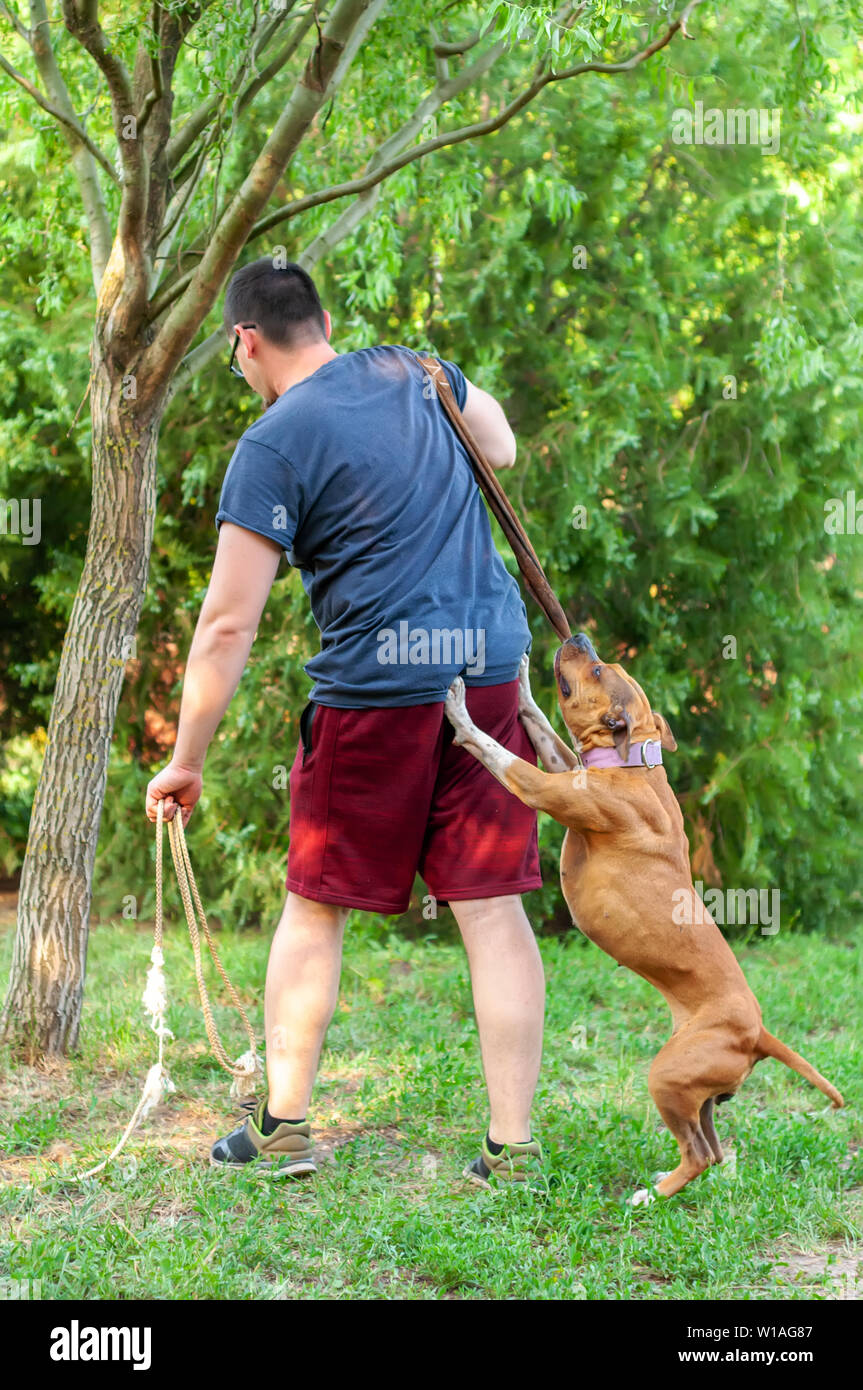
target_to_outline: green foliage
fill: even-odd
[[[703,5],[689,24],[697,42],[676,44],[633,73],[553,85],[510,125],[485,141],[458,145],[391,178],[364,222],[314,269],[342,351],[383,340],[432,347],[503,399],[519,439],[519,465],[503,478],[577,630],[588,628],[602,657],[625,663],[671,722],[681,748],[669,764],[702,877],[735,887],[780,887],[783,923],[817,928],[860,912],[853,835],[862,786],[852,740],[863,713],[859,664],[860,536],[824,531],[825,503],[858,485],[861,396],[859,79],[851,36],[858,6],[811,4],[808,10],[751,0],[717,22]],[[3,736],[41,728],[87,533],[87,413],[72,421],[87,384],[90,277],[62,146],[48,129],[34,143],[21,95],[10,93],[3,117],[17,161],[0,160],[6,264],[0,275],[0,495],[44,495],[42,546],[1,539]],[[130,890],[148,903],[152,830],[142,813],[145,782],[168,757],[182,668],[216,544],[212,516],[234,440],[259,412],[258,402],[218,363],[170,406],[160,445],[160,495],[149,587],[116,731],[96,876],[97,903],[109,913]],[[213,911],[238,922],[275,914],[281,901],[289,810],[277,769],[290,767],[308,684],[302,670],[318,641],[297,574],[276,581],[247,672],[207,761],[204,798],[188,832],[196,870]],[[394,63],[426,28],[427,12],[401,5],[376,25],[319,138],[301,144],[284,182],[291,197],[352,175],[414,107],[433,79],[427,59]],[[520,90],[537,51],[555,42],[550,5],[489,5],[476,12],[512,45],[488,81],[488,101],[502,104]],[[770,156],[753,145],[679,145],[672,139],[672,113],[703,106],[779,109],[781,146]],[[198,239],[284,95],[266,88],[239,127],[227,100],[216,160],[188,221],[188,245]],[[629,55],[645,36],[630,6],[595,5],[563,44],[560,63]],[[235,7],[213,6],[205,24],[233,26],[209,68],[206,39],[178,77],[181,109],[225,87],[246,20]],[[320,207],[249,245],[250,258],[282,244],[295,257],[340,214],[342,204]],[[555,872],[561,828],[543,819],[541,841],[546,886],[530,905],[534,921],[566,925]],[[533,685],[553,718],[552,637],[534,613]],[[478,118],[479,95],[471,91],[437,115],[438,132]],[[60,192],[49,195],[43,167],[54,160]],[[45,228],[47,258],[23,227]],[[8,829],[23,850],[19,812]]]
[[[452,924],[440,923],[436,940],[406,940],[402,928],[384,933],[353,924],[347,934],[339,1002],[328,1032],[310,1115],[322,1162],[314,1184],[288,1187],[251,1172],[222,1174],[207,1167],[208,1147],[236,1123],[227,1098],[228,1079],[206,1049],[188,942],[173,919],[165,933],[170,1028],[165,1060],[177,1090],[144,1121],[118,1159],[96,1178],[74,1183],[74,1174],[104,1159],[128,1121],[156,1052],[139,1005],[152,937],[144,926],[114,920],[92,931],[81,1049],[62,1069],[2,1068],[0,1096],[4,1181],[0,1189],[0,1256],[5,1278],[42,1280],[42,1298],[146,1299],[323,1299],[806,1300],[858,1296],[863,1174],[858,947],[823,934],[733,943],[771,1030],[798,1049],[841,1089],[847,1108],[835,1112],[802,1078],[773,1060],[757,1066],[733,1101],[717,1110],[717,1133],[737,1164],[711,1169],[670,1201],[634,1210],[625,1199],[675,1161],[676,1147],[647,1096],[648,1064],[669,1031],[668,1011],[656,991],[578,936],[540,941],[549,987],[542,1070],[531,1121],[551,1177],[548,1193],[478,1191],[460,1178],[486,1130],[488,1111],[465,956]],[[223,932],[218,947],[259,1034],[269,931]],[[229,1047],[244,1047],[242,1031],[217,1002],[217,1020]],[[11,957],[12,932],[0,933],[0,967]]]
[[[37,730],[47,721],[55,667],[80,572],[89,519],[89,422],[86,412],[73,424],[87,388],[88,317],[92,312],[86,297],[86,264],[65,266],[60,257],[45,257],[37,246],[40,222],[48,246],[56,233],[59,243],[67,233],[57,233],[55,214],[35,173],[0,159],[0,187],[4,191],[0,232],[8,253],[0,280],[0,499],[37,499],[40,504],[40,544],[25,544],[18,535],[0,535],[0,738]],[[47,290],[48,280],[64,287],[59,306]]]

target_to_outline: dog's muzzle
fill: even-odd
[[[562,647],[555,654],[553,666],[555,678],[558,684],[560,691],[564,698],[568,698],[571,694],[571,690],[568,683],[560,670],[560,662]]]
[[[585,654],[592,660],[597,661],[598,657],[590,638],[584,633],[580,633],[568,639],[566,645],[572,645],[576,650]]]

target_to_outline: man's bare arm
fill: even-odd
[[[181,807],[185,825],[201,792],[201,774],[210,742],[234,694],[247,661],[260,619],[277,570],[282,548],[274,542],[227,521],[221,525],[212,575],[187,660],[176,744],[170,764],[148,785],[146,807],[148,818],[155,821],[157,800],[164,799],[166,819],[171,819],[177,804]]]
[[[512,467],[516,459],[516,440],[500,404],[493,396],[466,379],[467,393],[462,415],[488,461],[495,469]]]

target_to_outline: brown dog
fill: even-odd
[[[526,656],[520,670],[520,716],[546,772],[510,753],[474,725],[466,711],[463,681],[455,680],[447,697],[447,714],[455,729],[455,740],[478,758],[511,792],[567,827],[561,854],[561,887],[576,926],[606,953],[653,984],[667,1000],[673,1017],[672,1035],[651,1064],[648,1087],[662,1117],[679,1144],[680,1164],[655,1185],[657,1194],[671,1196],[723,1156],[713,1121],[714,1102],[733,1096],[757,1062],[769,1056],[786,1063],[826,1094],[837,1108],[844,1104],[840,1093],[805,1060],[764,1029],[758,1003],[729,946],[694,890],[682,814],[661,762],[661,748],[673,751],[677,746],[666,720],[652,709],[640,685],[617,664],[602,664],[584,633],[569,639],[554,658],[562,715],[584,762],[559,738],[531,697]],[[653,1200],[647,1189],[636,1193],[633,1202]]]

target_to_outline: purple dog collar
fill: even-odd
[[[660,741],[655,739],[631,744],[628,758],[625,762],[615,748],[599,747],[582,754],[582,762],[587,767],[634,767],[643,766],[652,767],[662,764],[662,751]]]

